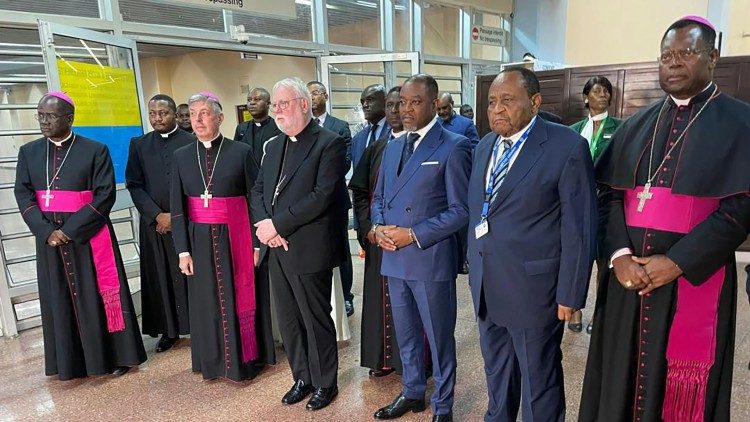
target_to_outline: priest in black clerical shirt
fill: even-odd
[[[149,120],[154,130],[142,136],[131,140],[126,171],[127,188],[140,215],[139,235],[140,249],[140,270],[142,294],[142,332],[154,337],[162,335],[156,347],[156,353],[170,349],[181,335],[190,334],[189,325],[186,278],[180,271],[171,232],[170,193],[172,158],[174,151],[182,146],[195,144],[195,136],[179,128],[176,118],[177,108],[173,99],[166,95],[158,94],[148,102]]]
[[[14,192],[22,216],[35,238],[37,273],[43,332],[46,376],[56,375],[63,380],[110,373],[120,375],[145,361],[146,357],[116,237],[109,216],[116,197],[114,171],[108,148],[103,144],[84,137],[72,131],[75,110],[73,100],[63,92],[50,92],[40,100],[36,115],[43,137],[20,146]]]
[[[269,294],[267,280],[254,277],[253,266],[258,264],[258,254],[253,252],[252,229],[249,212],[252,166],[251,150],[248,145],[223,137],[219,130],[224,117],[218,97],[211,92],[200,92],[189,99],[191,122],[198,141],[174,151],[171,192],[172,230],[180,268],[188,277],[188,290],[191,336],[192,370],[202,373],[204,379],[225,378],[235,381],[253,378],[264,365],[276,363],[270,321]]]
[[[267,141],[281,133],[273,118],[269,116],[269,110],[270,94],[265,88],[257,87],[248,92],[247,103],[248,110],[253,119],[250,121],[241,123],[237,126],[233,140],[245,143],[251,146],[252,150],[252,155],[253,171],[252,180],[254,181],[260,167],[264,152],[264,147]]]

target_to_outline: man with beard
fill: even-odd
[[[305,83],[297,78],[288,78],[275,83],[271,104],[279,126],[284,133],[269,142],[259,176],[253,189],[252,208],[258,239],[269,248],[269,264],[280,331],[295,383],[282,399],[282,404],[293,405],[313,393],[306,406],[308,410],[318,410],[328,406],[338,393],[337,382],[338,358],[335,327],[331,315],[332,270],[344,260],[344,234],[340,227],[340,215],[347,207],[347,193],[344,179],[346,147],[344,140],[336,134],[322,127],[312,119],[311,98]]]
[[[189,309],[190,315],[192,368],[194,372],[201,372],[204,379],[226,378],[236,382],[253,378],[265,364],[273,364],[275,360],[273,339],[270,327],[270,310],[268,286],[255,278],[253,269],[259,262],[258,252],[253,250],[249,206],[253,165],[250,146],[224,138],[219,129],[224,117],[219,99],[213,92],[201,92],[189,98],[192,127],[196,130],[197,141],[174,152],[175,168],[172,172],[171,203],[173,236],[182,272],[189,277]]]
[[[192,134],[194,133],[190,122],[190,117],[189,108],[188,104],[183,103],[177,106],[177,110],[176,115],[177,124],[182,130]]]
[[[63,92],[55,91],[44,95],[38,104],[36,117],[44,137],[20,146],[14,192],[22,216],[35,238],[37,270],[45,355],[45,373],[49,376],[56,375],[63,380],[110,373],[120,375],[145,361],[146,357],[116,237],[109,215],[116,198],[114,170],[107,146],[72,132],[75,110],[73,100]]]
[[[134,203],[140,214],[139,234],[140,252],[140,272],[142,292],[143,333],[154,337],[162,335],[156,347],[157,353],[170,349],[181,335],[189,334],[189,323],[186,278],[180,273],[178,259],[171,232],[170,197],[171,171],[173,154],[176,149],[195,142],[195,137],[179,128],[176,121],[176,107],[173,98],[159,93],[148,102],[149,120],[154,130],[142,136],[131,140],[126,172],[126,183]]]
[[[620,127],[597,163],[600,202],[601,226],[605,234],[598,252],[612,267],[609,278],[599,285],[591,340],[580,409],[580,421],[654,420],[677,421],[729,421],[737,303],[737,272],[734,251],[745,241],[750,225],[750,106],[720,91],[712,80],[720,52],[715,48],[716,32],[711,22],[700,16],[685,16],[668,27],[660,41],[659,82],[667,97],[628,118]]]

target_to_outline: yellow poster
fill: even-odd
[[[80,126],[141,126],[141,117],[136,86],[135,74],[133,70],[67,60],[57,59],[61,90],[70,95],[76,104],[75,125]]]

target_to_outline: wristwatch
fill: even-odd
[[[376,229],[381,225],[376,223],[377,224],[373,224],[371,230],[374,234],[376,231]]]

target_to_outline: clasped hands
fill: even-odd
[[[61,246],[70,242],[72,240],[68,236],[59,229],[53,231],[50,235],[47,240],[47,244],[53,247]]]
[[[286,239],[280,236],[277,232],[271,219],[265,219],[253,225],[256,227],[256,235],[261,243],[273,248],[279,247],[283,247],[285,251],[288,251],[288,243]]]
[[[171,230],[171,213],[158,213],[155,219],[156,223],[156,231],[160,234],[168,234]]]
[[[672,282],[682,275],[682,271],[677,264],[665,255],[655,255],[647,257],[639,257],[628,254],[618,257],[612,261],[613,269],[618,280],[623,287],[630,290],[638,290],[639,295],[644,295],[660,287]]]
[[[376,244],[384,250],[389,251],[395,251],[409,245],[414,242],[410,233],[410,229],[396,226],[394,225],[383,225],[381,226],[377,226],[374,232],[374,239]]]

